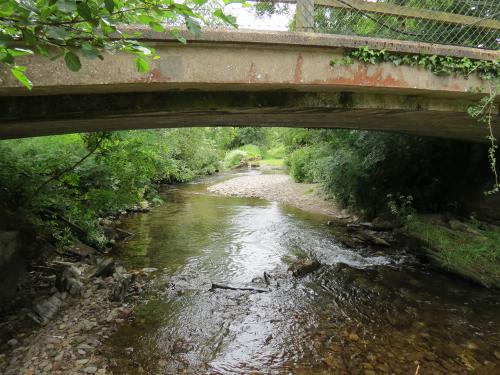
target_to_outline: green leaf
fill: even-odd
[[[10,35],[3,33],[0,30],[0,47],[4,47],[8,45],[14,41],[14,38]]]
[[[26,69],[24,66],[15,66],[10,69],[12,75],[22,84],[27,88],[31,90],[33,86],[32,83],[24,73]]]
[[[9,52],[9,50],[1,48],[0,49],[0,62],[7,64],[12,64],[14,63],[14,59],[12,55]]]
[[[60,11],[67,13],[71,13],[75,11],[76,11],[76,2],[73,0],[58,0],[56,3],[56,5]]]
[[[220,19],[225,22],[225,23],[237,28],[238,26],[236,22],[236,18],[234,16],[230,15],[226,15],[221,8],[217,8],[213,13],[214,16]]]
[[[187,42],[186,38],[184,38],[181,34],[179,29],[175,28],[171,29],[170,30],[170,34],[177,39],[177,41],[181,42],[182,44],[186,44]]]
[[[137,18],[139,22],[145,24],[149,24],[151,22],[155,22],[155,19],[153,17],[146,15],[141,15]]]
[[[70,51],[68,51],[64,56],[65,63],[69,70],[76,72],[80,70],[81,68],[81,63],[79,57],[74,53]]]
[[[198,36],[201,34],[201,27],[199,23],[193,19],[189,17],[188,16],[185,20],[187,28],[193,35]]]
[[[115,7],[115,4],[113,0],[105,0],[105,6],[106,10],[110,13],[112,13]]]
[[[87,43],[83,43],[80,48],[81,55],[85,57],[85,58],[92,59],[96,58],[100,56],[100,51],[96,48]]]
[[[82,2],[78,2],[77,5],[77,10],[79,15],[84,19],[90,22],[92,22],[94,21],[91,10],[87,4],[88,3]]]
[[[69,32],[63,28],[55,26],[56,27],[49,27],[47,30],[46,34],[49,38],[59,40],[64,40],[70,36]]]
[[[37,43],[37,39],[35,35],[32,31],[28,29],[24,29],[22,32],[23,37],[23,41],[28,44],[33,45]]]
[[[160,24],[156,22],[150,22],[149,25],[153,31],[158,32],[163,32],[165,31],[164,27]]]
[[[140,57],[136,57],[135,61],[137,70],[141,73],[145,73],[149,71],[149,67],[148,63],[144,58]]]
[[[18,0],[17,2],[20,7],[25,9],[36,14],[40,14],[39,10],[36,5],[35,1],[31,0]]]

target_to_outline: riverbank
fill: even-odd
[[[84,256],[79,261],[55,258],[45,265],[36,265],[37,269],[44,269],[45,279],[55,274],[50,269],[55,266],[61,266],[65,269],[55,277],[48,278],[54,284],[50,289],[40,290],[32,308],[23,308],[12,312],[2,324],[4,330],[11,331],[10,339],[0,345],[0,373],[6,375],[31,374],[43,375],[56,374],[64,375],[87,374],[106,375],[116,365],[100,351],[101,344],[123,324],[132,318],[135,297],[141,293],[146,281],[148,271],[128,272],[108,256],[97,261]],[[39,287],[39,277],[34,280],[33,287]]]
[[[494,287],[500,289],[500,227],[475,220],[460,220],[439,215],[418,215],[407,222],[404,231],[405,235],[409,236],[411,240],[416,241],[418,247],[433,264],[466,278],[486,287]]]
[[[211,186],[208,189],[209,192],[226,196],[233,196],[259,198],[290,205],[309,212],[322,214],[328,216],[333,219],[349,222],[357,220],[357,216],[350,214],[339,206],[334,200],[325,200],[321,195],[321,189],[317,184],[295,183],[289,175],[281,174],[258,174],[233,178]]]
[[[27,374],[47,375],[52,374],[70,375],[77,374],[107,374],[114,364],[100,353],[100,346],[117,328],[131,318],[135,299],[141,293],[146,282],[147,272],[137,271],[129,272],[117,262],[110,253],[111,249],[100,251],[82,243],[57,248],[47,245],[41,247],[38,241],[40,255],[27,263],[27,271],[18,276],[16,289],[9,304],[3,305],[0,311],[0,374],[10,375]],[[103,225],[111,243],[124,240],[132,234],[115,227],[119,221],[113,223],[108,219],[103,219]],[[144,212],[150,209],[133,207],[131,212]]]

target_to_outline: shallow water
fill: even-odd
[[[127,269],[157,268],[148,284],[147,291],[136,307],[133,321],[121,327],[106,343],[106,354],[116,362],[115,374],[351,374],[394,373],[399,374],[500,373],[500,294],[434,271],[400,249],[384,253],[370,248],[348,249],[335,239],[346,234],[326,225],[327,218],[263,200],[213,196],[205,191],[218,178],[210,178],[163,191],[165,203],[150,213],[126,217],[122,226],[136,235],[118,249],[120,260]],[[321,269],[303,278],[294,278],[287,270],[291,261],[304,256],[318,259],[324,265]],[[211,289],[212,282],[267,288],[268,293]],[[264,271],[272,276],[268,287],[262,278]]]

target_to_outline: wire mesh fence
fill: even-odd
[[[499,50],[500,44],[500,0],[275,0],[259,0],[251,10],[247,8],[243,17],[240,9],[237,13],[240,28],[278,30],[305,31],[331,34],[352,35],[414,41]]]

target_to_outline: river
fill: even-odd
[[[328,226],[326,217],[264,200],[215,196],[207,192],[208,186],[229,176],[217,176],[162,190],[162,197],[166,202],[149,213],[125,217],[122,227],[136,235],[119,246],[118,257],[127,269],[155,268],[134,312],[134,320],[124,325],[105,342],[104,353],[115,360],[114,374],[365,374],[394,373],[399,374],[500,373],[500,300],[498,291],[491,291],[433,270],[402,249],[381,252],[370,248],[347,249],[337,239],[342,229]],[[302,278],[293,277],[287,270],[291,262],[305,256],[317,259],[324,265],[318,270]],[[211,289],[211,282],[268,288],[268,292]],[[271,276],[269,287],[262,280],[264,271]]]

